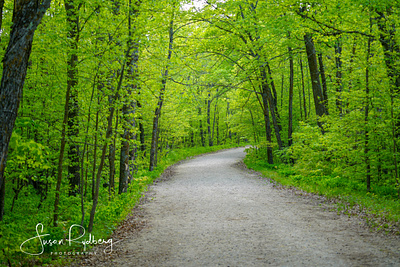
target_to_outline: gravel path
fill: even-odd
[[[118,258],[111,259],[103,266],[264,266],[268,265],[275,266],[400,266],[400,239],[393,237],[388,237],[368,231],[361,220],[327,211],[330,207],[315,200],[294,195],[287,191],[277,189],[259,178],[256,174],[237,166],[244,157],[243,147],[197,157],[174,167],[174,173],[171,178],[152,187],[152,200],[142,205],[148,225],[116,246],[123,247],[124,251]]]

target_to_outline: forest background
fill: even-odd
[[[38,222],[54,240],[65,239],[72,224],[80,225],[95,237],[107,238],[130,211],[148,185],[161,174],[166,167],[189,156],[248,143],[252,145],[244,162],[250,167],[262,171],[282,184],[335,198],[341,203],[339,208],[349,211],[353,206],[373,216],[372,224],[387,231],[400,222],[398,152],[400,117],[399,93],[400,89],[399,1],[351,0],[314,1],[276,0],[259,1],[241,0],[209,0],[193,5],[192,1],[164,0],[78,0],[4,1],[0,2],[1,20],[0,56],[3,60],[0,100],[0,263],[5,265],[44,264],[53,259],[49,253],[63,249],[56,246],[44,246],[37,240],[20,244],[36,234]]]

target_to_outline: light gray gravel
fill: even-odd
[[[257,175],[238,167],[237,163],[244,158],[243,148],[238,148],[198,157],[184,162],[174,167],[174,174],[171,178],[152,187],[153,199],[142,205],[148,225],[142,230],[134,234],[118,244],[126,252],[104,264],[112,266],[279,266],[400,266],[400,240],[395,237],[388,237],[370,232],[358,218],[351,218],[328,211],[330,207],[315,200],[300,197],[275,188],[271,184],[261,180]]]

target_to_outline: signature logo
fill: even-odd
[[[83,246],[83,250],[86,251],[86,247],[89,245],[94,245],[109,244],[103,252],[107,254],[112,254],[112,249],[113,243],[112,239],[104,240],[106,239],[95,239],[94,235],[90,233],[88,238],[84,240],[85,232],[85,228],[80,225],[74,224],[69,228],[68,239],[53,239],[43,238],[51,235],[49,234],[43,234],[44,227],[42,223],[38,223],[36,226],[36,236],[30,238],[26,240],[20,245],[20,249],[23,253],[34,256],[41,255],[44,253],[46,246],[52,246],[56,245],[65,246],[70,246],[73,244],[80,244]],[[41,246],[41,251],[34,253],[24,250],[24,246],[28,245],[31,242],[37,242],[37,239]],[[80,229],[82,234],[77,237],[73,237],[73,231],[74,227]]]

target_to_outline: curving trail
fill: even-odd
[[[340,216],[333,212],[325,211],[330,207],[317,201],[293,195],[286,191],[277,189],[270,184],[259,179],[257,175],[238,167],[237,163],[241,161],[245,155],[242,148],[238,148],[198,157],[184,162],[174,167],[174,173],[171,178],[152,187],[153,199],[142,205],[148,225],[142,230],[125,239],[117,245],[125,252],[101,264],[105,266],[255,266],[400,266],[400,239],[392,237],[387,237],[367,231],[359,219]]]

